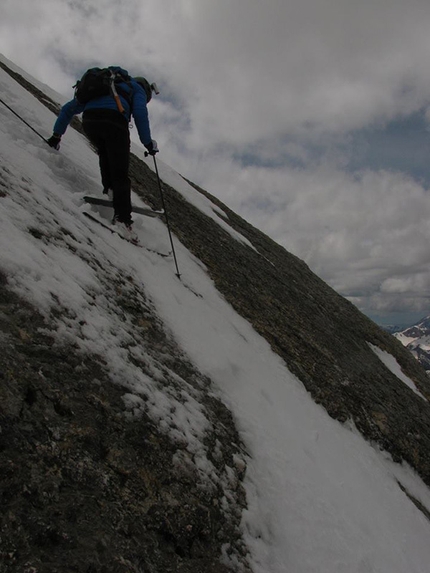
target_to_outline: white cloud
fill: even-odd
[[[338,142],[347,141],[352,130],[383,124],[386,120],[430,106],[430,77],[428,70],[430,7],[428,0],[269,0],[163,0],[38,0],[3,0],[0,27],[0,51],[17,64],[64,94],[70,94],[75,79],[89,64],[118,63],[134,73],[156,79],[164,97],[150,105],[153,132],[166,162],[219,197],[306,261],[335,288],[351,297],[362,308],[392,308],[397,304],[428,311],[428,300],[415,285],[427,280],[429,225],[428,195],[423,187],[413,182],[407,174],[365,171],[357,177],[345,171],[347,152]],[[322,152],[316,158],[315,146]]]
[[[400,174],[383,172],[362,174],[360,179],[326,167],[306,171],[282,169],[278,171],[254,168],[242,169],[237,175],[239,182],[238,189],[219,189],[217,194],[259,228],[268,233],[289,250],[305,260],[316,273],[365,310],[392,310],[396,307],[426,314],[430,304],[430,254],[428,248],[430,237],[430,203],[428,193],[420,185]]]

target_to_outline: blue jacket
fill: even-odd
[[[147,108],[147,97],[145,91],[137,82],[132,79],[131,86],[124,82],[120,83],[120,88],[118,93],[125,111],[124,114],[128,120],[132,115],[137,128],[140,140],[145,147],[152,141]],[[107,109],[118,110],[116,102],[111,94],[90,100],[87,104],[80,104],[75,98],[64,105],[61,110],[53,129],[54,133],[60,136],[64,134],[73,117],[87,110],[94,109]],[[131,88],[133,91],[131,102],[131,109],[129,103],[125,97],[121,95],[120,91],[130,92]]]

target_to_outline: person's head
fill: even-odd
[[[153,92],[158,95],[159,93],[158,87],[155,83],[149,84],[149,82],[143,77],[135,77],[134,79],[145,91],[147,98],[147,102],[148,104],[152,97],[152,92]]]

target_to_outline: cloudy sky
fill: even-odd
[[[160,158],[191,180],[197,182],[303,260],[327,282],[379,323],[409,323],[430,312],[430,1],[421,0],[168,0],[2,0],[0,26],[0,52],[36,77],[66,96],[71,95],[74,82],[88,66],[118,64],[159,84],[162,94],[150,104],[152,132],[160,147]]]

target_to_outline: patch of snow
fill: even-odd
[[[369,343],[370,347],[373,351],[389,370],[412,390],[422,398],[427,401],[426,397],[419,391],[412,380],[407,376],[403,372],[395,357],[389,353],[380,349],[376,346]]]

